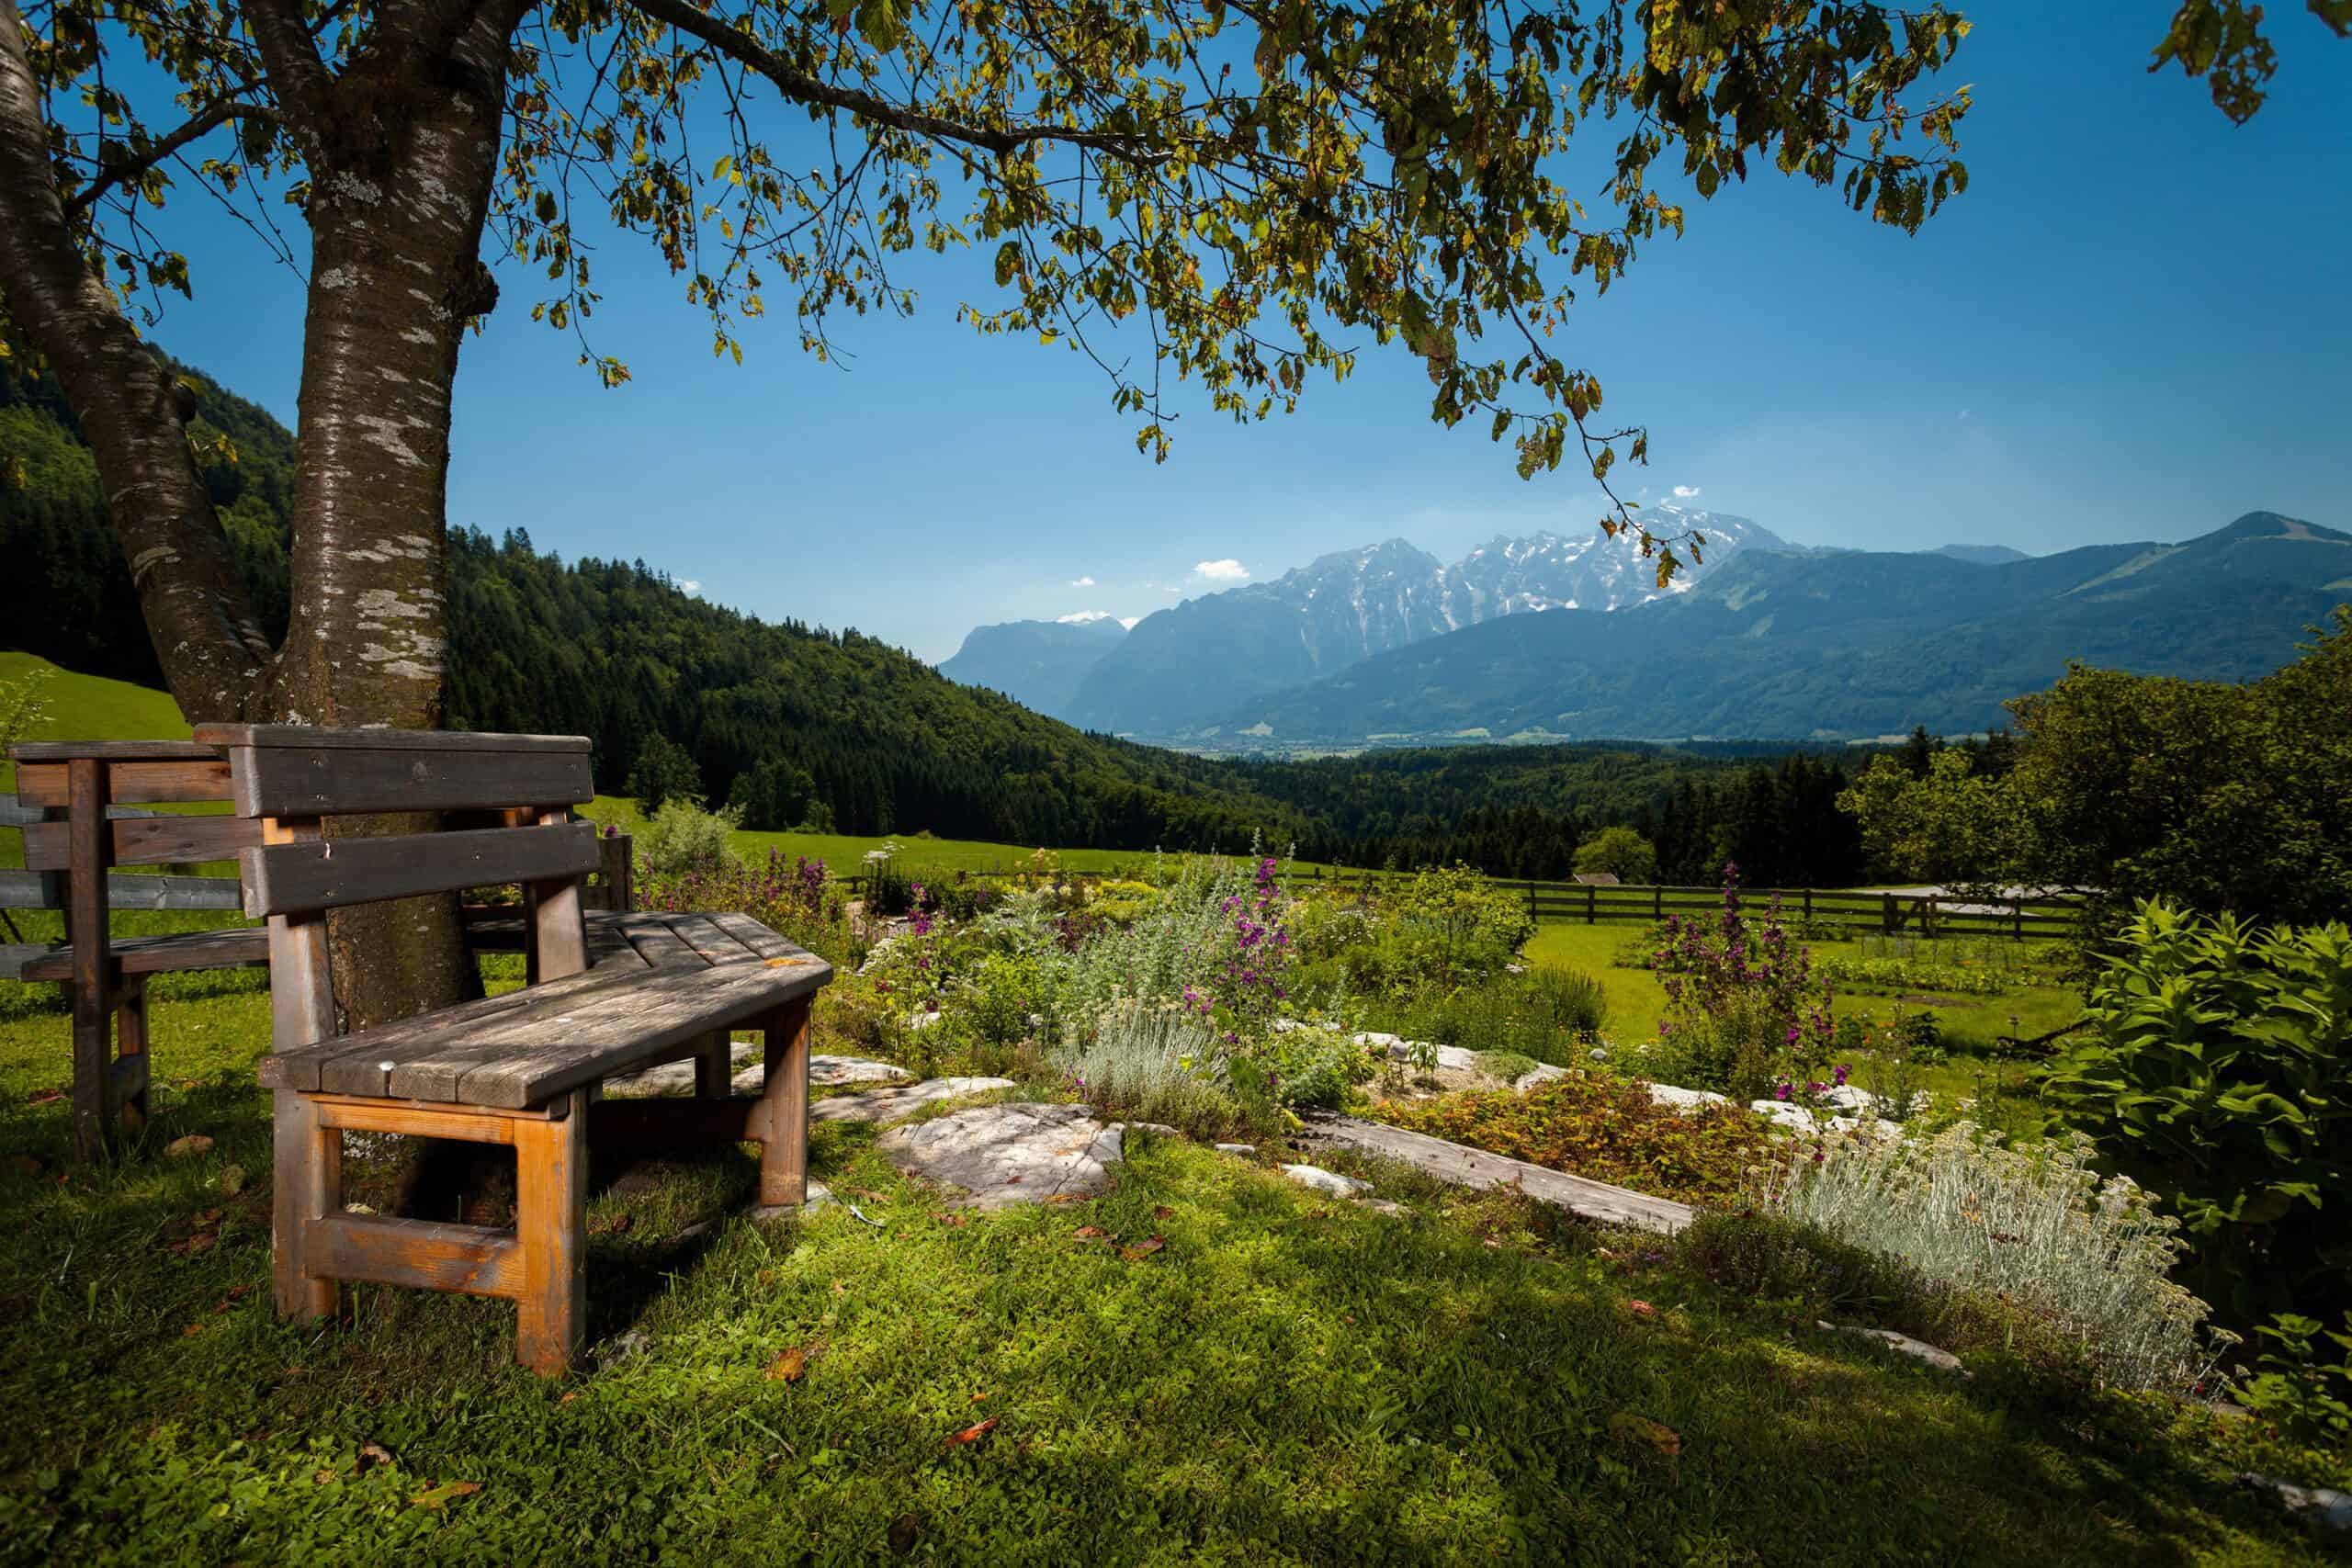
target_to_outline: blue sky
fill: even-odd
[[[2352,528],[2352,147],[2340,110],[2352,95],[2352,52],[2294,6],[2272,6],[2283,67],[2264,112],[2233,130],[2199,85],[2143,69],[2170,6],[2000,3],[1961,6],[1975,24],[1951,76],[1975,87],[1962,141],[1972,188],[1913,237],[1871,225],[1826,192],[1767,174],[1691,208],[1687,238],[1656,243],[1604,299],[1586,294],[1564,352],[1602,378],[1611,415],[1650,427],[1653,461],[1621,488],[1747,515],[1798,542],[1890,549],[1994,541],[2040,553],[2094,542],[2192,536],[2259,507]],[[529,280],[509,276],[507,302],[463,352],[457,398],[450,521],[528,531],[542,549],[640,558],[749,613],[861,628],[938,660],[977,622],[1100,611],[1128,617],[1370,540],[1400,535],[1449,559],[1496,534],[1589,528],[1599,510],[1589,479],[1566,471],[1523,483],[1482,431],[1433,425],[1419,362],[1372,351],[1346,386],[1316,385],[1297,415],[1238,429],[1181,394],[1174,455],[1154,467],[1092,365],[1026,340],[977,339],[952,321],[958,299],[992,297],[985,255],[929,262],[909,274],[924,297],[912,321],[871,316],[840,324],[845,368],[804,357],[786,323],[750,328],[742,367],[712,358],[707,325],[647,248],[619,241],[600,258],[597,346],[629,361],[635,381],[608,392],[574,366],[571,341],[526,321]],[[236,231],[192,200],[175,209],[198,287],[155,331],[159,342],[293,422],[300,362],[300,288]]]

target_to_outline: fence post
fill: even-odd
[[[1663,885],[1653,884],[1653,917],[1654,924],[1663,922]]]
[[[633,840],[629,834],[604,836],[599,841],[603,908],[611,912],[628,912],[633,909]]]
[[[1587,922],[1589,926],[1597,922],[1597,886],[1592,884],[1586,884],[1587,900]]]
[[[1804,890],[1804,919],[1808,928],[1812,925],[1814,918],[1813,897],[1813,889],[1809,886]]]
[[[2020,888],[2014,899],[2015,921],[2015,935],[2017,940],[2022,941],[2024,936],[2024,916],[2022,889]]]
[[[1895,934],[1899,928],[1895,895],[1890,891],[1883,895],[1883,930],[1886,935]]]
[[[1937,896],[1929,893],[1923,900],[1921,910],[1922,936],[1932,940],[1936,934]]]
[[[1535,881],[1532,877],[1527,880],[1525,893],[1527,913],[1532,924],[1537,919],[1537,899]]]

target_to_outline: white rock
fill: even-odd
[[[910,1014],[907,1017],[906,1025],[911,1031],[919,1031],[933,1026],[941,1021],[943,1014],[936,1010],[927,1010]]]
[[[1143,1122],[1112,1123],[1114,1127],[1124,1131],[1138,1131],[1167,1138],[1180,1138],[1183,1135],[1178,1128],[1165,1123]]]
[[[1372,1183],[1306,1164],[1285,1164],[1279,1168],[1288,1179],[1311,1190],[1335,1197],[1352,1198],[1374,1190]]]
[[[851,1121],[881,1122],[894,1120],[935,1102],[972,1094],[1014,1088],[1013,1079],[1001,1077],[950,1077],[831,1097],[811,1101],[808,1111],[811,1121]]]
[[[2308,1487],[2248,1472],[2239,1478],[2244,1484],[2275,1492],[2289,1511],[2313,1526],[2340,1530],[2352,1530],[2352,1494],[2328,1487]]]
[[[1359,1197],[1354,1201],[1358,1206],[1393,1217],[1409,1216],[1410,1210],[1401,1203],[1387,1200]]]
[[[1513,1081],[1513,1088],[1521,1093],[1543,1083],[1567,1078],[1568,1075],[1563,1068],[1548,1064],[1537,1064],[1534,1067]]]
[[[880,1061],[816,1054],[810,1057],[809,1077],[812,1088],[910,1079],[912,1076],[905,1069]],[[755,1061],[734,1075],[729,1087],[736,1095],[758,1096],[764,1088],[764,1064]],[[757,1050],[747,1046],[738,1050]]]
[[[1094,1122],[1084,1106],[1012,1103],[978,1107],[888,1131],[876,1145],[906,1173],[963,1190],[955,1205],[989,1210],[1060,1195],[1093,1196],[1109,1189],[1111,1169],[1124,1156],[1122,1131]]]
[[[1214,1145],[1216,1152],[1245,1156],[1254,1156],[1257,1151],[1255,1145],[1246,1144],[1229,1143],[1219,1143]]]
[[[1654,1103],[1670,1106],[1681,1113],[1687,1114],[1711,1105],[1728,1104],[1727,1097],[1713,1091],[1694,1090],[1675,1086],[1654,1083],[1648,1086],[1648,1092]]]
[[[1963,1377],[1970,1376],[1958,1358],[1951,1353],[1891,1330],[1861,1325],[1834,1325],[1826,1322],[1816,1322],[1820,1329],[1877,1339],[1897,1352],[1918,1359],[1939,1370],[1957,1373]]]
[[[1750,1101],[1750,1109],[1781,1127],[1802,1135],[1813,1135],[1823,1131],[1849,1132],[1859,1126],[1862,1119],[1856,1116],[1818,1116],[1809,1109],[1792,1102],[1764,1099]]]

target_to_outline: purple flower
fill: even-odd
[[[1834,1077],[1836,1084],[1839,1087],[1843,1087],[1847,1083],[1850,1070],[1849,1065],[1841,1064],[1835,1068]]]

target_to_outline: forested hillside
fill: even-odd
[[[1604,825],[1632,824],[1657,844],[1662,877],[1709,882],[1730,857],[1758,884],[1850,882],[1867,873],[1850,824],[1832,804],[1847,778],[1835,755],[1756,760],[1727,750],[1618,745],[1391,751],[1316,761],[1219,762],[1091,735],[943,677],[905,653],[859,634],[764,622],[688,594],[643,562],[560,561],[516,528],[498,537],[461,527],[449,535],[450,683],[447,718],[451,727],[587,734],[594,739],[598,787],[623,794],[641,750],[657,736],[683,747],[708,799],[743,804],[747,826],[782,828],[813,821],[852,835],[917,831],[1029,844],[1238,849],[1255,832],[1311,860],[1407,866],[1463,860],[1506,876],[1565,876],[1577,844]],[[52,382],[23,377],[0,361],[0,465],[21,465],[21,482],[0,483],[0,542],[22,569],[0,581],[1,639],[75,670],[159,686],[161,679],[77,425]],[[274,639],[283,631],[293,437],[269,413],[177,366],[190,395],[192,437],[213,453],[206,471]]]

